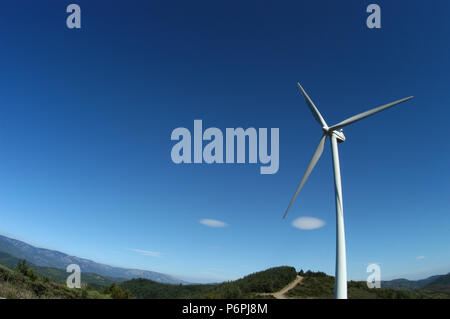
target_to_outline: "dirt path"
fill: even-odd
[[[271,295],[277,299],[287,299],[289,298],[285,296],[286,293],[292,289],[303,280],[303,277],[298,275],[297,275],[296,279],[279,291],[274,293],[264,293],[259,295],[261,295],[268,296],[266,295]]]

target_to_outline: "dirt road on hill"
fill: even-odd
[[[289,299],[285,294],[292,289],[303,280],[303,277],[298,275],[297,275],[296,279],[284,287],[284,288],[277,292],[273,293],[264,293],[259,295],[268,296],[270,295],[277,299]]]

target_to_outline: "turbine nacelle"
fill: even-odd
[[[337,131],[335,130],[330,133],[335,136],[337,139],[338,143],[342,143],[345,142],[346,139],[342,129],[341,129]]]
[[[323,129],[324,135],[331,137],[331,135],[334,135],[337,139],[338,143],[342,143],[345,142],[346,139],[342,129],[333,130],[328,127],[329,126],[325,126],[321,128]]]

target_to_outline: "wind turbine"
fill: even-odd
[[[329,127],[313,102],[300,84],[301,83],[297,83],[306,102],[317,122],[321,125],[323,132],[322,136],[304,175],[283,217],[285,218],[298,195],[322,154],[327,137],[330,137],[332,153],[334,174],[335,188],[336,216],[336,240],[335,299],[347,299],[347,281],[346,258],[345,237],[343,213],[343,203],[339,160],[338,147],[338,143],[344,142],[345,138],[342,128],[348,125],[387,109],[414,98],[412,96],[380,106],[351,117],[335,125]]]

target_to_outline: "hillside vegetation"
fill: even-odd
[[[286,266],[272,268],[251,274],[235,281],[226,282],[217,284],[189,285],[164,284],[146,279],[134,279],[118,283],[103,284],[97,287],[84,283],[80,289],[71,289],[66,286],[67,273],[58,273],[63,270],[41,267],[33,267],[24,260],[13,259],[15,258],[7,255],[0,255],[0,261],[11,263],[15,260],[19,260],[14,268],[0,265],[0,297],[11,299],[19,298],[24,299],[44,298],[61,299],[127,299],[131,298],[158,299],[176,298],[181,299],[201,299],[268,298],[279,297],[280,291],[284,288],[282,297],[292,298],[333,298],[334,292],[334,278],[322,272],[302,271],[297,274],[295,268]],[[348,298],[353,299],[409,299],[450,298],[448,290],[450,279],[450,274],[442,276],[436,276],[419,284],[425,285],[425,289],[403,290],[389,288],[373,289],[368,288],[366,282],[348,282]],[[46,275],[42,276],[40,273],[51,274],[57,281]],[[91,274],[93,278],[99,275]],[[401,280],[402,285],[406,284]],[[82,273],[82,277],[87,275]],[[102,278],[102,283],[106,282]]]
[[[256,297],[257,293],[271,292],[275,292],[281,289],[295,279],[297,274],[294,267],[281,266],[254,273],[235,281],[212,285],[175,285],[163,284],[144,279],[135,279],[124,282],[120,285],[122,288],[130,291],[132,295],[138,298],[153,298],[157,299],[164,298],[180,298],[184,299],[209,298],[231,299],[236,298],[247,298]]]
[[[27,262],[27,266],[32,269],[33,269],[35,274],[40,277],[47,277],[51,280],[60,283],[65,283],[67,278],[68,274],[65,270],[56,268],[49,267],[45,267],[37,266],[31,263]],[[89,285],[94,288],[99,289],[105,287],[114,283],[119,283],[127,279],[107,277],[92,273],[83,272],[81,278],[82,284]],[[8,254],[4,252],[0,252],[0,264],[12,269],[17,265],[18,265],[21,259],[15,257]]]
[[[450,295],[424,290],[403,290],[387,288],[373,289],[368,288],[366,282],[359,281],[350,281],[348,284],[348,298],[351,299],[431,299],[450,298]],[[288,292],[288,297],[295,298],[314,298],[329,299],[334,298],[334,289],[335,279],[333,277],[321,272],[315,272],[307,271],[304,275],[302,282],[293,289]]]
[[[426,291],[431,291],[443,293],[448,294],[450,295],[450,273],[445,275],[440,276],[428,284],[423,288]]]
[[[10,299],[100,299],[118,298],[117,299],[131,298],[131,294],[115,284],[106,287],[99,291],[88,285],[78,289],[70,289],[65,284],[53,281],[46,277],[41,277],[37,275],[33,268],[29,267],[25,260],[20,260],[16,268],[12,269],[0,264],[0,297]]]

